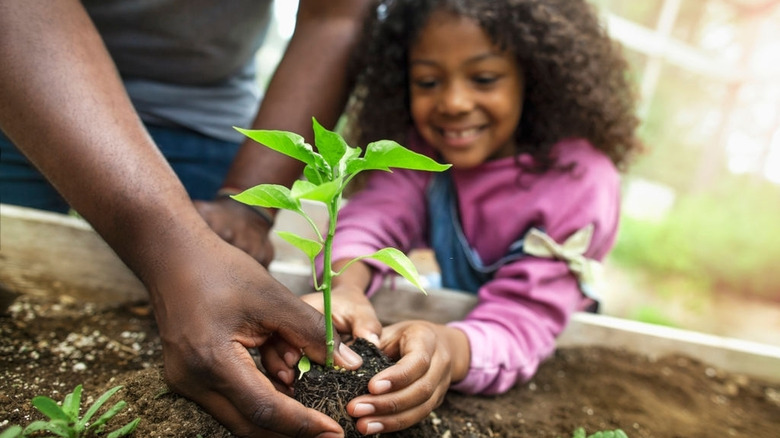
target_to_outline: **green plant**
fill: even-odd
[[[316,233],[317,240],[311,240],[289,232],[276,232],[279,236],[305,253],[311,261],[315,288],[323,293],[327,350],[326,367],[333,367],[334,335],[331,308],[331,294],[332,280],[357,260],[371,258],[384,263],[411,282],[424,293],[416,268],[402,252],[394,248],[384,248],[372,254],[359,257],[352,260],[338,272],[332,272],[332,243],[335,232],[338,212],[344,189],[358,173],[368,170],[390,171],[390,167],[428,171],[443,171],[451,166],[438,163],[426,156],[410,151],[392,140],[381,140],[368,144],[364,155],[361,148],[350,147],[338,133],[325,129],[313,118],[314,137],[317,153],[300,135],[287,131],[253,130],[236,129],[248,137],[268,147],[305,163],[304,174],[307,180],[297,180],[289,189],[285,186],[270,184],[258,185],[232,197],[236,200],[249,205],[270,208],[291,210],[304,217]],[[310,217],[304,211],[300,202],[304,199],[322,202],[327,206],[329,225],[325,236]],[[323,255],[322,283],[318,284],[314,261],[321,251]]]
[[[48,421],[35,421],[24,428],[17,425],[10,427],[0,434],[0,438],[28,437],[42,431],[50,432],[58,437],[69,438],[80,438],[102,434],[108,422],[127,405],[121,400],[108,409],[91,424],[90,420],[107,401],[111,397],[123,387],[117,386],[105,392],[87,410],[83,417],[79,418],[82,390],[82,385],[78,385],[73,392],[66,395],[61,406],[54,400],[45,396],[38,396],[33,398],[32,403],[39,411],[48,417]],[[111,438],[117,438],[126,436],[133,432],[141,419],[137,418],[122,427],[111,432],[106,437]]]
[[[629,438],[621,429],[617,429],[612,431],[600,431],[590,435],[586,435],[586,432],[584,428],[581,427],[576,429],[571,438]]]

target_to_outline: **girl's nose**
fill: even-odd
[[[455,115],[466,113],[473,109],[474,103],[467,87],[457,83],[451,83],[443,88],[441,95],[439,96],[438,109],[442,114]]]

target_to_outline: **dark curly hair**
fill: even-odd
[[[368,19],[352,65],[356,83],[348,109],[344,133],[352,144],[363,145],[379,139],[392,139],[404,144],[412,122],[409,107],[408,52],[433,11],[444,10],[476,20],[498,47],[514,52],[525,76],[525,95],[520,123],[516,133],[517,154],[527,153],[533,156],[538,165],[532,171],[542,172],[554,166],[555,160],[550,153],[552,146],[561,139],[573,137],[585,138],[610,158],[622,170],[641,147],[635,133],[638,121],[634,113],[635,96],[626,76],[628,69],[619,46],[610,39],[600,24],[597,15],[585,0],[382,0]]]

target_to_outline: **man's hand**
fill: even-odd
[[[162,340],[166,380],[173,390],[193,400],[238,436],[269,436],[269,432],[290,436],[342,436],[342,430],[335,421],[317,411],[306,408],[277,390],[268,378],[258,370],[247,349],[261,346],[273,335],[317,361],[325,361],[324,321],[322,315],[290,292],[274,279],[248,255],[211,234],[211,242],[197,242],[190,248],[181,248],[182,256],[172,261],[166,274],[151,286],[155,312]],[[336,339],[335,360],[340,365],[352,369],[360,365],[362,359]]]
[[[194,205],[203,218],[215,232],[227,242],[244,251],[263,265],[267,267],[274,258],[274,249],[269,237],[270,224],[259,215],[252,211],[250,207],[230,198],[221,198],[211,202],[203,201],[194,201]]]

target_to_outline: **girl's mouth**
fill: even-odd
[[[440,128],[439,133],[447,145],[453,147],[464,147],[470,145],[481,133],[484,129],[484,127],[471,127],[473,128],[461,129],[450,129]]]

